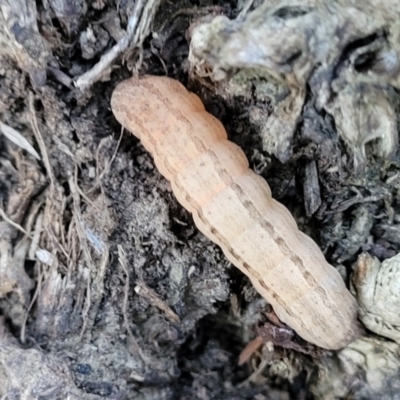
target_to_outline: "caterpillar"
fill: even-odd
[[[140,79],[132,78],[122,82],[115,88],[111,100],[111,107],[116,119],[136,136],[153,157],[158,170],[171,184],[173,192],[180,204],[190,212],[198,229],[221,248],[227,259],[249,277],[256,290],[272,305],[279,318],[293,329],[305,340],[326,349],[340,349],[358,337],[357,303],[346,287],[340,275],[334,267],[329,264],[315,242],[299,230],[295,221],[288,209],[272,198],[270,189],[266,181],[252,170],[244,153],[237,145],[227,139],[227,134],[221,122],[207,112],[198,96],[190,92],[179,82],[167,77],[145,76]]]

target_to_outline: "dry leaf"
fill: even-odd
[[[25,150],[34,157],[39,160],[41,159],[39,155],[30,143],[17,131],[13,128],[7,125],[0,121],[0,129],[4,136],[18,146]]]

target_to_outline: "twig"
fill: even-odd
[[[361,204],[369,202],[377,202],[385,198],[388,195],[385,193],[380,193],[364,197],[362,197],[362,194],[358,191],[356,189],[356,196],[350,199],[344,201],[335,208],[332,209],[324,212],[325,215],[333,214],[346,211],[347,209],[356,204]]]
[[[180,323],[181,321],[179,317],[157,294],[157,293],[150,288],[143,282],[137,281],[134,289],[137,294],[147,299],[151,304],[159,309],[164,312],[166,316],[171,322],[176,323]]]
[[[31,260],[35,258],[36,251],[39,249],[39,245],[42,232],[43,228],[43,212],[41,212],[36,215],[35,225],[33,233],[32,240],[29,251],[28,256]],[[39,203],[41,207],[43,203],[43,201]]]
[[[6,138],[13,142],[13,143],[27,151],[29,153],[37,159],[40,160],[40,156],[39,155],[30,143],[17,131],[13,128],[5,124],[1,121],[0,122],[0,132],[2,132]]]
[[[80,201],[81,201],[76,180],[76,176],[69,178],[68,182],[69,188],[72,196],[73,202],[74,217],[77,237],[85,260],[91,273],[88,275],[87,282],[87,288],[85,305],[82,311],[82,317],[83,321],[80,336],[82,338],[86,330],[89,320],[92,317],[88,314],[97,307],[101,296],[104,289],[103,284],[105,271],[108,264],[109,252],[108,246],[102,247],[101,259],[97,268],[95,267],[87,242],[88,239],[80,208]],[[95,273],[95,279],[92,280],[91,275]]]
[[[118,251],[119,263],[123,269],[126,276],[124,294],[124,298],[122,310],[124,321],[125,329],[126,329],[132,345],[134,347],[135,351],[141,358],[145,363],[148,362],[148,357],[145,356],[137,342],[136,338],[133,335],[129,325],[129,321],[127,315],[127,310],[129,291],[130,282],[126,256],[124,249],[121,245],[117,245]]]
[[[23,321],[20,331],[20,339],[21,343],[26,343],[26,325],[30,312],[40,293],[42,289],[42,286],[44,278],[44,272],[42,268],[40,266],[41,262],[36,262],[36,265],[39,270],[37,284],[34,294],[27,308]]]
[[[256,378],[261,375],[265,368],[268,366],[269,360],[263,359],[262,359],[259,365],[255,371],[245,380],[237,385],[240,388],[247,386],[249,383],[254,382],[255,382]]]
[[[121,131],[121,133],[114,151],[110,159],[105,165],[103,171],[100,172],[100,152],[103,139],[100,143],[96,151],[96,181],[94,185],[91,189],[88,190],[87,194],[90,194],[98,188],[102,188],[102,183],[101,181],[105,175],[109,172],[111,166],[116,156],[121,142],[123,137],[124,128],[122,126]],[[105,139],[108,140],[108,138]]]
[[[72,80],[70,77],[60,70],[56,68],[50,67],[48,67],[48,70],[54,78],[68,88],[71,89],[72,86],[71,85]]]
[[[244,5],[237,17],[237,20],[240,20],[244,18],[252,6],[254,2],[254,0],[247,0],[247,1]]]
[[[15,228],[23,233],[27,236],[32,239],[33,238],[31,234],[26,231],[22,226],[16,223],[6,216],[6,215],[3,209],[0,206],[0,217],[6,222]]]
[[[32,92],[30,91],[29,96],[30,121],[37,143],[38,141],[39,148],[42,155],[43,162],[50,180],[51,186],[50,185],[51,195],[55,194],[54,193],[54,188],[55,186],[53,173],[45,143],[41,134],[37,121],[36,114],[34,106],[34,97]]]
[[[54,242],[68,259],[70,259],[64,247],[60,242],[54,230],[53,223],[53,208],[59,199],[55,199],[56,194],[62,197],[60,186],[56,182],[46,146],[37,121],[35,108],[34,105],[34,94],[30,91],[29,96],[30,122],[41,153],[43,162],[50,181],[49,193],[46,197],[46,204],[44,214],[44,222],[45,230],[49,236],[54,240]]]
[[[96,166],[98,169],[97,174],[99,181],[108,173],[113,162],[117,154],[120,144],[122,140],[124,129],[125,128],[121,127],[121,133],[114,151],[109,161],[106,165],[100,175],[99,172],[99,155],[100,145],[97,152],[96,153],[96,158],[97,162]]]
[[[78,88],[82,90],[90,86],[98,80],[103,73],[114,61],[118,56],[130,47],[139,47],[143,42],[144,38],[148,35],[150,26],[158,7],[160,0],[137,0],[133,12],[128,21],[127,34],[119,40],[115,46],[110,49],[107,53],[103,55],[98,63],[91,69],[75,80],[74,85]]]

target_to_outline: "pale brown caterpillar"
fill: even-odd
[[[118,121],[138,137],[144,146],[153,156],[158,169],[171,183],[173,191],[179,202],[193,214],[194,221],[201,232],[221,247],[227,258],[249,278],[257,290],[273,307],[280,319],[294,329],[301,337],[323,348],[332,349],[342,348],[358,336],[358,328],[356,320],[357,303],[346,288],[340,275],[325,259],[321,251],[313,240],[298,230],[297,224],[288,210],[272,198],[270,189],[266,181],[250,169],[245,155],[238,146],[227,140],[227,134],[221,123],[205,110],[201,100],[194,94],[187,91],[178,81],[165,77],[146,76],[140,79],[133,78],[120,83],[113,93],[111,101],[112,110]]]

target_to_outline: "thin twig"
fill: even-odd
[[[120,144],[122,140],[124,130],[123,126],[121,129],[121,133],[114,151],[109,161],[105,166],[100,175],[98,170],[98,179],[100,180],[108,173],[113,162],[116,156],[118,150],[120,146]],[[98,154],[96,154],[97,162],[99,159]],[[97,166],[98,168],[98,163]]]
[[[90,86],[98,80],[106,69],[111,65],[118,56],[130,47],[133,48],[141,46],[145,38],[149,33],[151,23],[158,8],[160,0],[137,0],[133,12],[128,21],[127,34],[120,39],[115,46],[110,49],[107,53],[103,55],[98,63],[91,69],[79,77],[74,83],[76,87],[82,90]]]
[[[40,160],[40,156],[29,142],[28,140],[24,138],[22,134],[17,131],[13,128],[5,124],[0,120],[0,130],[6,138],[18,146],[25,150],[37,159]]]
[[[104,177],[109,171],[112,164],[115,159],[116,156],[122,140],[124,130],[123,126],[121,129],[121,133],[114,151],[109,161],[105,164],[104,168],[100,173],[100,159],[101,141],[97,149],[96,154],[96,181],[93,187],[88,190],[86,194],[88,195],[94,192],[97,188],[101,188],[102,187],[102,183],[101,181]]]
[[[121,245],[117,245],[118,250],[119,262],[124,271],[126,276],[124,294],[124,298],[122,310],[124,321],[125,328],[130,338],[132,344],[135,350],[139,355],[145,363],[148,362],[148,357],[145,356],[138,344],[135,337],[133,335],[129,325],[129,321],[127,315],[127,309],[129,292],[130,284],[129,273],[127,263],[126,253]]]
[[[41,263],[37,261],[36,265],[39,270],[36,288],[33,296],[27,308],[23,321],[20,331],[20,339],[21,343],[25,343],[26,341],[26,325],[30,312],[40,293],[42,289],[42,286],[44,278],[44,271],[41,267]]]
[[[70,77],[60,70],[56,68],[50,67],[48,67],[48,70],[54,78],[65,86],[70,89],[72,88],[71,81],[72,83],[72,79]]]
[[[91,273],[88,274],[87,283],[87,288],[85,305],[82,311],[82,317],[83,321],[80,336],[81,339],[86,330],[89,319],[89,312],[92,305],[92,285],[91,274],[96,270],[88,246],[87,241],[87,237],[85,232],[85,228],[82,217],[80,207],[80,197],[75,180],[75,176],[69,179],[68,182],[73,201],[74,218],[76,230],[76,235],[77,233],[79,243],[83,253],[83,256],[88,266]],[[99,271],[96,272],[100,273]]]
[[[41,134],[40,130],[38,126],[34,104],[34,97],[32,92],[30,92],[29,95],[30,122],[37,142],[38,142],[39,148],[42,155],[43,162],[50,180],[51,184],[50,190],[52,195],[54,192],[54,188],[55,186],[53,173],[45,143]]]
[[[239,20],[243,19],[248,12],[252,6],[254,2],[254,0],[247,0],[247,1],[244,5],[237,17],[237,20]]]
[[[251,374],[247,379],[240,383],[238,385],[239,388],[245,387],[247,385],[252,382],[255,382],[257,377],[260,376],[267,366],[268,366],[269,360],[263,359],[262,359],[259,365],[255,371],[251,373]]]
[[[0,217],[6,222],[15,228],[23,233],[30,238],[33,239],[33,236],[29,233],[20,225],[16,223],[6,216],[6,215],[3,209],[0,206]]]
[[[169,307],[165,301],[161,299],[155,291],[150,288],[143,282],[137,281],[134,289],[137,294],[147,299],[151,304],[159,309],[164,312],[166,316],[171,322],[176,323],[180,323],[181,321],[178,315]]]

